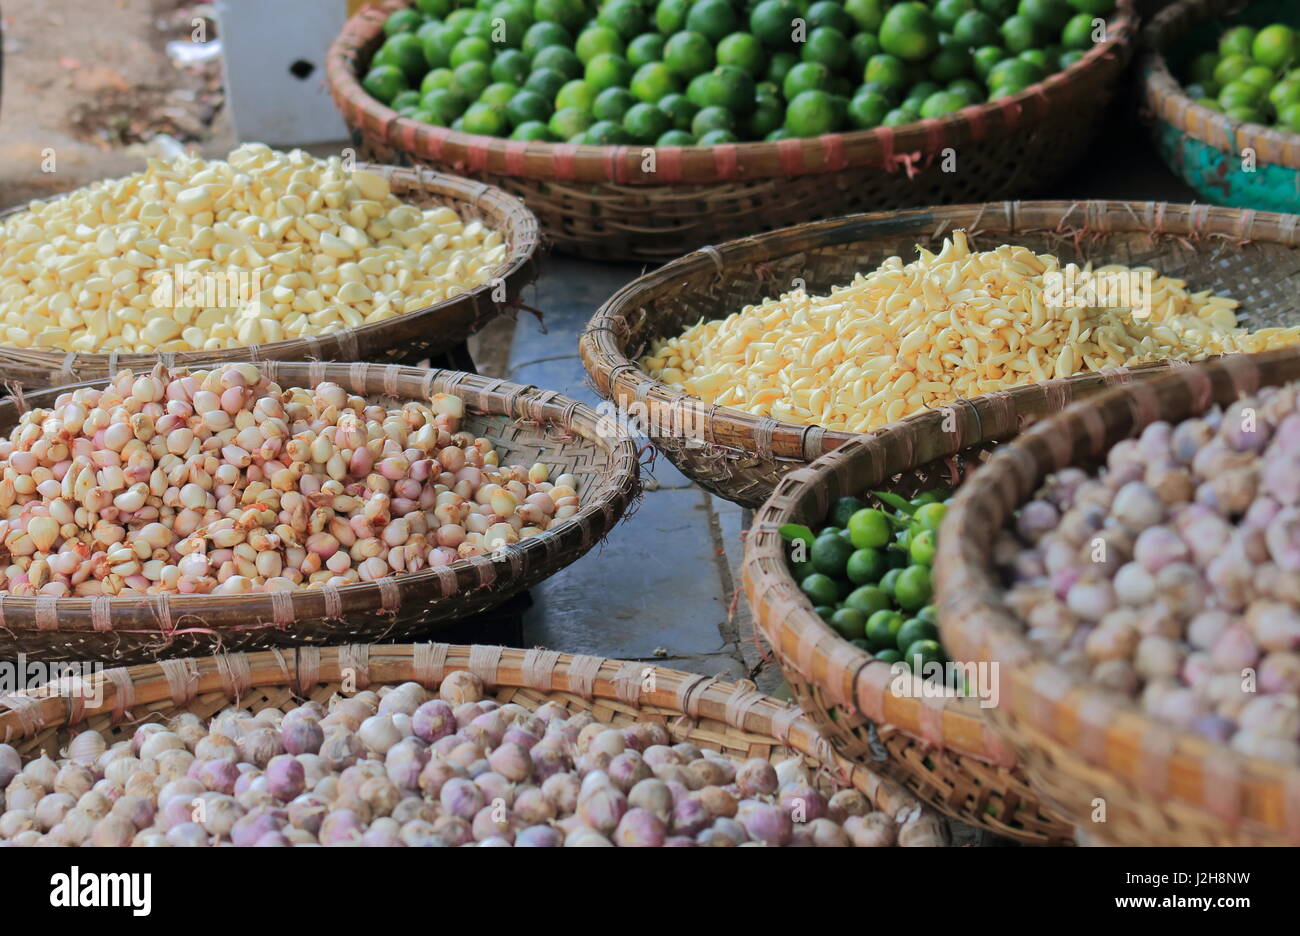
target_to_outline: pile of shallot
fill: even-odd
[[[435,695],[411,682],[282,710],[227,708],[206,723],[191,712],[139,727],[129,739],[110,744],[93,729],[75,735],[57,761],[44,754],[23,764],[14,748],[0,744],[0,846],[522,846],[877,846],[946,844],[935,817],[909,808],[896,818],[878,810],[856,789],[833,791],[815,784],[801,759],[736,761],[686,743],[674,744],[664,726],[646,722],[615,729],[552,701],[535,710],[485,699],[478,677],[461,670],[446,677]]]
[[[51,409],[28,410],[0,446],[0,595],[67,597],[269,592],[324,585],[341,586],[444,565],[534,536],[579,510],[577,477],[565,473],[551,482],[547,465],[503,466],[490,440],[461,429],[463,400],[448,393],[388,410],[327,381],[309,389],[281,387],[247,363],[207,371],[122,372],[103,389],[83,388],[59,395]]]
[[[1007,603],[1026,624],[1028,637],[1048,654],[1112,692],[1136,698],[1146,713],[1246,754],[1288,764],[1300,764],[1300,419],[1296,385],[1269,389],[1177,424],[1153,422],[1137,438],[1121,441],[1110,450],[1103,470],[1095,477],[1075,467],[1058,472],[1018,514],[1015,532],[1003,534],[997,558],[1012,583]]]

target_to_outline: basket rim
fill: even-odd
[[[1158,799],[1162,809],[1171,800],[1228,824],[1254,825],[1300,843],[1300,765],[1288,766],[1248,756],[1142,713],[1136,704],[1058,666],[1029,642],[1017,617],[1001,600],[1006,591],[992,568],[990,542],[1012,511],[1031,496],[1047,473],[1102,454],[1119,439],[1130,438],[1151,421],[1183,419],[1257,388],[1300,380],[1300,353],[1295,348],[1227,356],[1208,363],[1176,368],[1159,379],[1110,390],[1046,419],[1005,445],[959,489],[944,524],[952,528],[939,542],[935,563],[935,598],[943,640],[964,659],[997,663],[1003,706],[993,716],[1019,747],[1031,746],[1019,721],[1071,752],[1090,768]],[[1123,414],[1124,423],[1116,425],[1102,413]]]
[[[1246,148],[1255,149],[1261,162],[1300,171],[1300,134],[1238,120],[1204,106],[1186,94],[1181,83],[1171,72],[1164,54],[1169,45],[1181,38],[1190,27],[1204,20],[1227,12],[1235,5],[1233,0],[1180,0],[1156,15],[1142,30],[1139,41],[1139,70],[1144,104],[1156,118],[1184,134],[1225,154],[1237,156]]]
[[[856,433],[759,417],[735,408],[706,403],[650,376],[625,352],[630,320],[645,301],[644,296],[692,276],[746,264],[752,266],[806,251],[903,231],[928,232],[932,238],[964,226],[974,237],[989,229],[1012,233],[1051,232],[1063,236],[1132,233],[1179,237],[1192,244],[1212,235],[1227,235],[1240,242],[1261,241],[1300,247],[1298,216],[1209,205],[1105,200],[1052,201],[1046,200],[955,205],[849,215],[741,238],[690,252],[627,283],[602,304],[580,336],[579,349],[586,371],[600,394],[624,407],[637,402],[666,415],[651,425],[676,426],[684,413],[704,427],[708,442],[716,444],[714,425],[726,424],[732,436],[745,438],[748,452],[766,453],[769,458],[807,463],[856,437]],[[1028,394],[1048,393],[1058,397],[1063,383],[1073,387],[1143,378],[1170,365],[1161,361],[1015,387],[1001,392],[1017,400]],[[903,418],[903,422],[925,416],[919,413]]]
[[[21,622],[37,622],[32,631],[67,636],[69,628],[60,629],[59,614],[108,622],[94,629],[121,633],[114,618],[153,617],[151,633],[167,638],[184,632],[185,619],[216,607],[235,608],[251,625],[217,625],[216,634],[251,626],[276,627],[298,620],[340,619],[357,607],[379,608],[395,614],[404,592],[434,586],[442,600],[452,600],[462,591],[456,573],[475,569],[480,587],[510,581],[531,563],[555,563],[548,545],[572,529],[581,529],[587,548],[612,530],[640,489],[637,446],[621,429],[611,432],[592,408],[553,391],[457,371],[361,363],[345,364],[299,361],[248,361],[276,382],[306,378],[314,384],[331,379],[359,395],[417,398],[387,391],[403,377],[420,381],[423,399],[437,393],[454,394],[464,402],[466,413],[542,420],[559,408],[566,427],[586,445],[606,451],[610,472],[589,502],[580,505],[577,513],[533,537],[483,556],[457,560],[446,566],[332,588],[297,588],[286,592],[237,595],[171,595],[75,597],[29,597],[0,594],[0,626],[10,631],[21,630]],[[114,378],[102,378],[0,398],[0,406],[14,405],[19,414],[33,407],[33,400],[43,401],[81,387],[102,386]],[[241,362],[218,362],[218,367]],[[381,380],[384,388],[372,389]]]
[[[577,695],[588,703],[607,700],[639,708],[644,704],[675,711],[688,722],[707,717],[810,758],[838,774],[837,780],[868,792],[874,803],[879,793],[892,800],[891,816],[921,808],[919,800],[895,782],[840,757],[798,708],[757,690],[753,683],[700,675],[647,663],[580,654],[565,654],[540,648],[525,650],[498,646],[418,643],[295,648],[291,654],[275,650],[223,653],[99,670],[83,680],[84,694],[100,701],[94,705],[58,693],[57,682],[0,696],[0,743],[13,743],[49,729],[71,730],[88,717],[110,713],[116,725],[124,719],[126,709],[163,700],[182,708],[202,693],[221,691],[235,704],[249,689],[285,685],[304,698],[311,687],[339,680],[343,668],[355,671],[358,687],[414,680],[429,688],[457,670],[473,672],[488,689],[500,687]],[[654,677],[648,691],[643,680],[647,673]]]
[[[975,139],[981,138],[994,118],[1012,127],[1029,118],[1024,109],[1032,103],[1037,114],[1045,114],[1066,90],[1101,77],[1115,59],[1125,63],[1136,44],[1139,23],[1134,0],[1118,0],[1104,40],[1088,50],[1080,61],[1007,98],[970,106],[954,114],[919,121],[902,127],[831,133],[816,138],[685,147],[600,146],[508,140],[434,127],[403,117],[365,92],[355,66],[360,48],[380,38],[387,8],[365,7],[348,20],[326,55],[326,80],[346,120],[355,106],[358,127],[377,130],[385,141],[398,140],[408,152],[418,148],[478,172],[490,168],[514,177],[537,180],[603,182],[625,185],[670,187],[676,183],[708,184],[833,172],[857,166],[881,164],[891,171],[907,170],[910,177],[914,159],[939,153],[953,130],[969,130]],[[666,183],[642,169],[647,148],[664,154]],[[755,163],[769,156],[779,172]],[[805,156],[809,152],[816,157],[810,166]]]
[[[540,263],[538,256],[542,243],[539,222],[521,199],[487,183],[423,167],[406,167],[359,161],[354,168],[383,175],[390,183],[401,182],[404,194],[394,196],[408,203],[407,193],[443,195],[486,211],[509,244],[508,256],[492,270],[489,280],[469,291],[383,321],[340,330],[327,335],[311,336],[210,351],[101,353],[19,348],[0,344],[0,369],[7,364],[48,369],[54,374],[75,381],[77,366],[101,367],[110,375],[123,369],[149,367],[161,359],[177,366],[204,366],[216,363],[287,360],[305,351],[310,358],[327,359],[337,355],[346,361],[357,358],[356,349],[376,340],[396,326],[420,323],[431,329],[451,313],[472,309],[478,324],[485,324],[501,307],[490,298],[497,282],[504,281],[516,294],[537,277]],[[0,224],[29,209],[23,204],[0,211]],[[55,201],[71,193],[62,193],[44,201]]]

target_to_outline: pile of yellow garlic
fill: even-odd
[[[348,171],[338,157],[321,160],[301,151],[277,152],[263,144],[245,144],[223,161],[184,157],[170,163],[151,159],[145,172],[95,184],[49,201],[35,201],[0,225],[0,345],[97,353],[140,353],[222,349],[320,335],[378,322],[431,305],[485,283],[508,254],[502,235],[445,207],[421,209],[395,198],[385,177],[366,170]]]
[[[959,399],[1052,378],[1164,359],[1198,360],[1233,351],[1258,351],[1300,342],[1300,328],[1271,328],[1250,332],[1237,326],[1234,299],[1187,291],[1185,283],[1143,268],[1112,266],[1083,270],[1023,247],[1004,245],[988,252],[972,252],[962,231],[956,231],[937,254],[918,247],[919,259],[905,265],[898,256],[824,296],[810,296],[802,288],[748,307],[723,319],[700,322],[677,337],[657,342],[639,363],[650,375],[705,401],[788,422],[856,432],[870,431],[914,413]],[[1085,306],[1060,284],[1086,283],[1088,276],[1120,281],[1145,274],[1144,309]]]

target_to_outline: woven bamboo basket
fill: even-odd
[[[216,351],[179,352],[163,354],[87,354],[48,349],[24,349],[0,346],[0,378],[32,389],[107,377],[122,369],[148,370],[160,359],[170,366],[190,366],[242,361],[299,360],[372,361],[378,363],[414,363],[457,346],[503,309],[515,311],[523,288],[536,279],[539,271],[539,235],[536,218],[514,197],[482,183],[424,169],[358,164],[362,168],[385,175],[395,196],[423,208],[445,206],[501,232],[510,248],[506,259],[483,285],[456,297],[384,321],[322,335]],[[24,208],[20,206],[0,215],[0,220]]]
[[[480,677],[490,698],[535,710],[548,701],[560,702],[572,712],[589,711],[597,721],[617,728],[640,722],[664,725],[675,743],[688,743],[738,759],[803,757],[823,788],[855,788],[899,823],[904,842],[941,847],[950,841],[944,824],[907,792],[879,774],[839,759],[799,710],[757,692],[751,682],[731,682],[644,664],[547,651],[429,643],[411,645],[359,645],[219,655],[101,671],[72,695],[44,695],[37,690],[0,697],[0,741],[13,744],[24,757],[58,753],[78,730],[98,729],[110,742],[127,737],[143,722],[160,721],[185,710],[206,718],[233,704],[255,712],[270,706],[286,710],[310,699],[325,703],[348,682],[350,691],[414,681],[432,690],[451,672],[470,671]]]
[[[849,211],[1009,198],[1038,191],[1066,174],[1082,158],[1120,84],[1136,38],[1136,19],[1131,0],[1120,0],[1103,42],[1094,46],[1080,62],[1011,97],[899,128],[882,128],[783,141],[685,147],[591,146],[522,142],[466,134],[404,118],[363,91],[358,77],[384,38],[381,26],[394,4],[362,10],[346,24],[327,57],[327,79],[360,152],[380,162],[430,165],[481,179],[523,197],[558,250],[591,258],[664,262],[689,249]],[[957,172],[944,172],[943,155],[950,150],[957,155]]]
[[[703,402],[650,377],[636,363],[654,340],[674,335],[702,319],[722,318],[764,298],[789,290],[798,278],[811,293],[849,282],[857,272],[871,270],[892,254],[913,259],[916,245],[935,248],[955,229],[964,228],[974,248],[989,249],[1008,242],[1055,254],[1066,260],[1151,265],[1166,274],[1187,279],[1195,288],[1225,293],[1242,302],[1245,323],[1258,327],[1296,321],[1293,297],[1300,286],[1300,218],[1227,209],[1157,203],[1085,201],[1077,202],[1013,202],[860,215],[804,225],[697,251],[640,277],[610,298],[592,319],[579,344],[584,364],[597,390],[631,414],[644,417],[651,440],[685,475],[719,496],[752,508],[765,502],[786,472],[807,464],[855,437],[852,433],[782,422]],[[1162,363],[1053,381],[994,394],[964,416],[975,429],[946,435],[947,449],[930,457],[956,453],[971,431],[987,439],[1009,438],[1028,422],[1109,385],[1161,372]]]
[[[637,449],[630,439],[602,425],[594,410],[553,392],[458,372],[391,365],[259,362],[264,373],[283,386],[313,387],[326,380],[387,406],[449,392],[465,401],[465,428],[494,442],[503,464],[543,462],[555,470],[575,473],[581,481],[579,513],[534,537],[447,566],[335,588],[308,588],[287,592],[234,596],[192,595],[74,598],[0,596],[0,659],[22,653],[34,660],[89,660],[131,663],[192,653],[411,637],[450,621],[487,610],[573,562],[607,535],[639,493]],[[24,410],[49,404],[66,387],[0,399],[0,426],[11,427]]]
[[[996,725],[1015,748],[1035,790],[1078,823],[1090,838],[1106,844],[1147,845],[1300,844],[1300,770],[1250,757],[1145,716],[1137,706],[1075,676],[1036,650],[1024,636],[1024,625],[1004,604],[1003,584],[991,564],[992,544],[1016,508],[1030,498],[1045,476],[1070,464],[1094,465],[1112,445],[1157,420],[1176,421],[1203,413],[1213,404],[1227,404],[1259,388],[1300,379],[1300,353],[1289,349],[1254,355],[1230,355],[1205,365],[1178,368],[1158,380],[1116,389],[1040,423],[994,455],[960,490],[945,522],[936,560],[936,598],[944,644],[957,659],[996,662],[1001,704],[990,711]],[[1094,821],[1099,803],[1105,803],[1105,821]]]
[[[1278,212],[1300,212],[1300,134],[1242,122],[1201,105],[1186,94],[1172,71],[1183,72],[1190,57],[1189,48],[1209,49],[1230,20],[1262,25],[1282,20],[1300,28],[1300,16],[1290,0],[1264,0],[1243,9],[1239,0],[1181,0],[1154,17],[1142,34],[1140,68],[1144,109],[1150,113],[1152,134],[1162,156],[1170,168],[1210,203]],[[1246,154],[1253,154],[1254,164],[1247,168]]]
[[[979,420],[970,420],[960,455],[949,455],[938,411],[868,435],[859,435],[812,464],[783,476],[771,498],[759,509],[745,538],[744,589],[755,618],[801,708],[842,757],[892,776],[928,804],[967,823],[1029,845],[1073,844],[1073,828],[1042,805],[1017,764],[1012,748],[993,731],[976,699],[897,694],[890,664],[876,660],[838,635],[817,613],[790,573],[780,527],[786,523],[821,524],[837,498],[885,488],[910,497],[939,485],[950,486],[979,464],[994,438],[980,437]]]

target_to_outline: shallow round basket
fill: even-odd
[[[806,464],[855,437],[854,433],[787,423],[704,402],[650,377],[637,363],[655,340],[675,336],[702,319],[722,319],[746,306],[790,290],[798,279],[810,293],[824,293],[896,255],[910,262],[918,245],[936,250],[954,229],[965,229],[974,249],[991,249],[1007,242],[1055,254],[1068,261],[1152,266],[1165,274],[1186,279],[1194,288],[1226,294],[1242,302],[1242,320],[1253,328],[1298,321],[1293,297],[1300,289],[1300,218],[1227,209],[1159,203],[1082,201],[1078,202],[1012,202],[859,215],[800,226],[696,251],[637,279],[610,298],[593,317],[579,344],[583,362],[597,391],[645,423],[650,440],[686,475],[718,496],[752,508],[766,501],[786,472]],[[1113,383],[1158,373],[1164,365],[1152,364],[1052,381],[990,395],[971,418],[981,438],[1006,439],[1032,420]],[[935,451],[932,457],[956,453],[970,433],[947,433],[947,451]]]
[[[35,388],[103,378],[123,369],[147,370],[160,360],[170,366],[201,366],[240,361],[293,360],[372,361],[378,363],[414,363],[458,346],[500,311],[514,312],[524,287],[536,280],[539,270],[539,234],[536,219],[518,199],[480,182],[419,168],[406,168],[360,163],[356,167],[385,175],[395,196],[421,208],[449,206],[463,218],[480,221],[489,228],[500,231],[508,245],[507,257],[481,286],[442,302],[379,322],[329,334],[221,350],[141,354],[75,353],[49,349],[25,349],[0,345],[0,379]],[[26,209],[22,205],[0,215],[0,224],[10,215]]]
[[[132,662],[204,652],[395,639],[427,633],[440,624],[487,610],[573,562],[606,536],[639,493],[637,453],[633,441],[601,424],[595,411],[558,393],[459,372],[392,365],[258,362],[264,373],[282,386],[312,387],[327,380],[385,406],[445,393],[464,400],[464,427],[493,441],[503,464],[542,462],[555,471],[574,473],[581,481],[579,513],[537,535],[484,555],[456,561],[447,566],[350,585],[238,596],[196,595],[72,598],[0,596],[0,659],[23,653],[30,659]],[[49,405],[65,387],[0,399],[0,424],[7,431],[25,410]]]
[[[936,558],[936,599],[943,643],[955,658],[996,664],[1001,704],[988,712],[1003,735],[1013,744],[1035,790],[1079,824],[1086,837],[1105,844],[1152,845],[1300,844],[1300,769],[1249,757],[1144,715],[1137,706],[1072,674],[1038,651],[1024,636],[1025,626],[1006,605],[1003,584],[992,564],[993,543],[1016,509],[1031,497],[1048,474],[1070,465],[1095,465],[1112,445],[1158,420],[1180,421],[1264,387],[1300,379],[1300,353],[1290,349],[1253,355],[1231,355],[1204,365],[1178,368],[1159,380],[1118,388],[1040,423],[996,453],[960,490],[945,520]],[[1104,803],[1104,821],[1096,821],[1098,804]]]
[[[359,78],[382,41],[385,17],[401,3],[365,9],[348,21],[327,58],[327,81],[360,151],[379,162],[432,165],[481,179],[523,197],[558,250],[591,258],[664,262],[689,249],[849,211],[1008,198],[1037,191],[1064,176],[1085,153],[1118,88],[1136,38],[1136,17],[1130,0],[1120,0],[1101,41],[1082,60],[1015,95],[902,127],[829,134],[816,138],[692,147],[592,146],[517,141],[467,134],[401,117],[362,89]],[[944,163],[947,154],[956,155],[956,172]]]
[[[1244,22],[1257,26],[1281,21],[1300,28],[1300,14],[1292,0],[1264,0],[1244,8],[1239,0],[1182,0],[1159,13],[1142,32],[1140,67],[1144,108],[1150,112],[1153,138],[1166,164],[1210,203],[1278,212],[1300,212],[1300,134],[1242,122],[1201,105],[1186,94],[1173,73],[1184,74],[1195,50],[1213,48],[1219,33],[1231,23]],[[1247,167],[1247,154],[1253,154],[1253,165]]]
[[[559,702],[572,712],[589,711],[597,721],[617,728],[641,722],[664,725],[675,743],[688,743],[738,759],[767,758],[775,762],[802,755],[822,789],[854,787],[898,823],[899,845],[946,846],[950,842],[945,824],[896,784],[864,768],[841,761],[797,709],[761,694],[750,682],[731,682],[644,664],[547,651],[429,643],[410,645],[360,645],[220,655],[108,670],[81,676],[81,683],[62,682],[63,695],[29,691],[0,697],[0,742],[12,743],[25,758],[44,752],[57,757],[78,730],[97,729],[111,742],[128,737],[141,723],[166,719],[182,710],[208,717],[233,704],[255,712],[270,706],[286,710],[310,699],[324,703],[347,686],[347,692],[413,681],[433,690],[450,672],[470,671],[480,677],[490,698],[534,710],[547,702]]]
[[[909,497],[940,485],[951,486],[980,463],[992,438],[981,436],[975,419],[959,455],[949,456],[940,412],[931,412],[869,435],[859,435],[811,464],[783,476],[774,494],[757,512],[745,539],[744,589],[755,618],[801,708],[843,758],[896,778],[927,804],[972,825],[1029,845],[1073,844],[1073,827],[1043,806],[1016,765],[1014,751],[990,727],[977,700],[897,693],[891,666],[849,643],[824,621],[797,585],[786,560],[787,546],[778,531],[787,522],[818,526],[838,498],[887,489]]]

